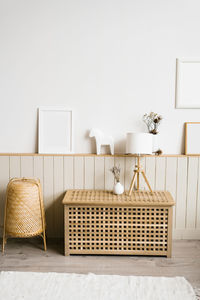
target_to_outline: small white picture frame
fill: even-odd
[[[177,58],[176,69],[176,108],[189,109],[191,109],[200,108],[200,58],[179,58],[178,60]]]
[[[37,110],[39,110],[38,139],[38,152],[44,154],[68,154],[73,153],[72,128],[72,110],[70,110],[65,107],[47,107],[41,107]]]
[[[185,154],[188,155],[199,155],[200,153],[200,145],[199,141],[200,133],[200,122],[186,122],[185,125]]]

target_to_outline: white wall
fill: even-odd
[[[199,110],[175,110],[175,73],[177,57],[198,57],[200,52],[200,20],[199,16],[200,8],[199,0],[83,0],[0,0],[0,138],[0,152],[35,152],[37,148],[37,108],[41,105],[65,105],[74,110],[75,120],[75,152],[90,152],[94,150],[90,141],[86,136],[87,130],[92,127],[98,127],[111,133],[116,141],[116,152],[123,151],[124,141],[126,131],[145,130],[145,126],[141,120],[143,113],[153,111],[161,113],[165,118],[161,127],[160,143],[165,153],[180,153],[182,149],[183,137],[183,125],[185,121],[199,121]]]

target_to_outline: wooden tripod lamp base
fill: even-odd
[[[137,176],[137,186],[136,190],[139,191],[140,187],[139,178],[141,173],[151,193],[153,191],[152,190],[144,171],[141,167],[140,162],[140,155],[147,154],[152,154],[152,134],[148,133],[133,133],[129,132],[131,133],[127,133],[126,148],[126,153],[131,154],[136,154],[137,156],[137,164],[136,164],[131,184],[129,191],[129,196],[131,195],[134,185]]]
[[[133,190],[134,186],[134,184],[137,176],[137,186],[136,190],[139,191],[140,187],[139,181],[140,173],[141,173],[151,193],[152,191],[152,190],[145,173],[140,164],[140,156],[138,156],[137,159],[137,165],[135,167],[134,173],[131,183],[128,195],[130,196]]]

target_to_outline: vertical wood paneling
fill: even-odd
[[[133,177],[133,173],[135,166],[136,161],[134,157],[127,157],[125,160],[125,190],[128,191],[130,187],[132,178]]]
[[[155,161],[156,165],[155,176],[155,190],[165,190],[165,180],[166,164],[166,158],[164,157],[156,157]]]
[[[123,157],[115,157],[114,161],[115,165],[116,166],[118,167],[119,166],[121,171],[120,172],[120,181],[123,186],[125,182],[125,158]]]
[[[21,156],[21,177],[33,177],[33,156]]]
[[[104,157],[95,157],[95,189],[100,189],[100,190],[104,189],[105,176],[104,173],[105,168],[104,165]]]
[[[74,160],[74,188],[77,189],[83,189],[84,187],[84,158],[81,156],[76,157],[75,155]]]
[[[44,175],[43,171],[44,169],[43,160],[44,160],[42,156],[37,156],[39,157],[34,157],[33,166],[33,175],[34,177],[39,179],[41,184],[43,190],[43,181]]]
[[[69,189],[73,189],[74,187],[74,158],[71,156],[67,157],[64,157],[64,189],[65,191]]]
[[[46,213],[47,236],[52,237],[63,236],[63,207],[61,202],[65,191],[72,188],[103,189],[112,190],[114,183],[113,175],[109,170],[115,165],[120,164],[122,174],[121,181],[127,191],[129,189],[135,164],[135,157],[115,157],[71,156],[24,156],[0,156],[0,165],[1,169],[0,176],[0,223],[2,232],[5,193],[6,187],[10,177],[38,177],[43,185],[44,200]],[[177,239],[191,234],[195,237],[200,227],[200,157],[146,157],[141,160],[141,163],[146,172],[147,177],[153,189],[168,190],[176,201],[176,213],[174,213],[174,221]],[[146,188],[141,176],[140,185],[141,189]]]
[[[150,185],[153,190],[155,190],[155,157],[146,157],[146,175]]]
[[[4,212],[5,200],[6,188],[9,181],[9,157],[7,156],[1,156],[0,159],[0,227],[1,235],[2,233],[4,218]]]
[[[54,226],[55,219],[54,221],[54,198],[53,200],[54,192],[54,175],[53,177],[54,171],[53,172],[54,167],[53,158],[52,156],[48,156],[44,157],[44,180],[43,184],[44,186],[43,188],[45,209],[46,213],[47,235],[47,236],[52,237],[56,236],[55,235]]]
[[[197,182],[198,174],[198,158],[196,157],[189,157],[188,160],[188,173],[187,198],[186,217],[186,228],[195,228],[196,216],[196,210],[197,202],[196,204],[197,198],[197,186],[198,180]]]
[[[57,156],[55,157],[54,158],[54,179],[53,177],[54,183],[54,218],[55,236],[58,237],[62,237],[63,235],[63,209],[62,200],[64,196],[64,187],[63,161],[63,157],[61,156]]]
[[[177,181],[176,183],[177,175],[177,158],[175,157],[167,157],[166,160],[166,190],[170,192],[175,201],[176,201],[176,191]],[[173,209],[173,226],[175,229],[176,211],[176,206],[174,206]]]
[[[21,161],[19,156],[10,156],[10,179],[15,177],[19,177],[17,178],[21,177],[21,164],[20,166]]]
[[[84,184],[85,189],[94,189],[94,184],[95,184],[94,180],[95,170],[95,166],[94,157],[85,157],[85,186]]]
[[[114,182],[114,177],[111,171],[110,171],[114,165],[114,158],[112,157],[105,157],[105,189],[108,190],[113,190]]]
[[[198,183],[197,198],[196,213],[196,228],[198,228],[199,230],[200,226],[200,158],[198,158]]]
[[[187,158],[185,157],[178,157],[177,172],[177,193],[176,212],[176,229],[184,229],[186,224],[186,206],[187,186]]]

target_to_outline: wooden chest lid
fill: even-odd
[[[121,195],[116,195],[112,193],[114,192],[102,190],[68,190],[65,195],[63,202],[64,205],[97,205],[104,206],[108,205],[113,206],[173,206],[175,203],[171,195],[168,191],[155,191],[152,193],[149,191],[134,191],[129,197],[127,192]]]

